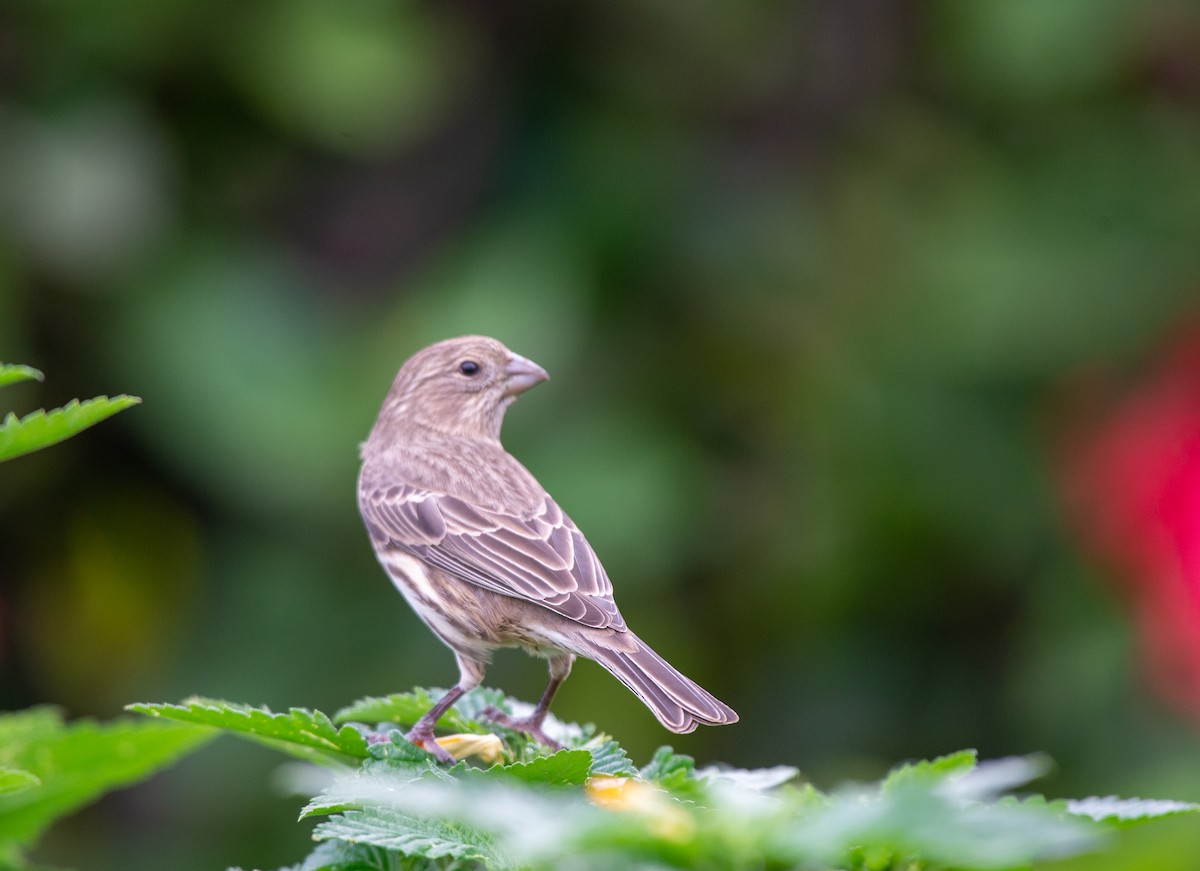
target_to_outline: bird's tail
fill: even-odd
[[[677,733],[686,733],[694,730],[698,724],[721,725],[733,723],[739,719],[736,712],[678,671],[632,633],[622,633],[633,643],[630,650],[620,650],[598,644],[590,645],[586,655],[601,665],[629,688],[654,714],[667,729]]]

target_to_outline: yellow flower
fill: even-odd
[[[585,792],[589,800],[596,806],[611,810],[622,810],[631,809],[630,800],[636,788],[629,785],[638,783],[631,778],[596,775],[588,778],[585,787]]]
[[[503,745],[500,738],[493,734],[455,734],[436,738],[435,742],[448,752],[458,761],[472,755],[485,764],[496,764],[503,761]]]
[[[687,840],[694,832],[694,824],[690,815],[665,791],[641,779],[630,777],[594,776],[589,778],[585,786],[585,794],[593,804],[604,809],[635,814],[644,818],[648,829],[657,836],[677,842]]]

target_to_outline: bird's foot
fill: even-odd
[[[492,706],[488,706],[480,712],[480,717],[485,720],[528,735],[539,743],[555,751],[563,749],[563,745],[546,735],[542,728],[545,713],[537,714],[524,718],[517,718],[507,714]]]
[[[409,742],[431,754],[441,763],[452,765],[456,762],[455,758],[444,748],[436,742],[432,729],[419,729],[413,728],[405,737]]]

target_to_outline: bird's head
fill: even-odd
[[[531,361],[510,351],[500,341],[482,336],[464,336],[435,343],[414,354],[400,369],[381,411],[380,422],[417,424],[452,435],[498,439],[505,409],[524,391],[549,378],[544,369]]]

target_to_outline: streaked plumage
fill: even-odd
[[[599,662],[634,692],[669,730],[689,732],[699,723],[724,724],[738,719],[733,711],[666,663],[628,629],[613,599],[611,582],[582,533],[533,477],[498,441],[504,412],[520,393],[547,378],[544,370],[490,338],[469,336],[437,343],[417,353],[400,369],[362,452],[363,465],[359,481],[359,508],[379,560],[401,593],[430,629],[454,652],[460,668],[460,683],[410,732],[410,739],[438,753],[431,731],[438,716],[464,692],[479,683],[493,650],[517,646],[549,660],[551,680],[533,715],[523,722],[506,721],[550,744],[540,727],[553,695],[578,654]]]

